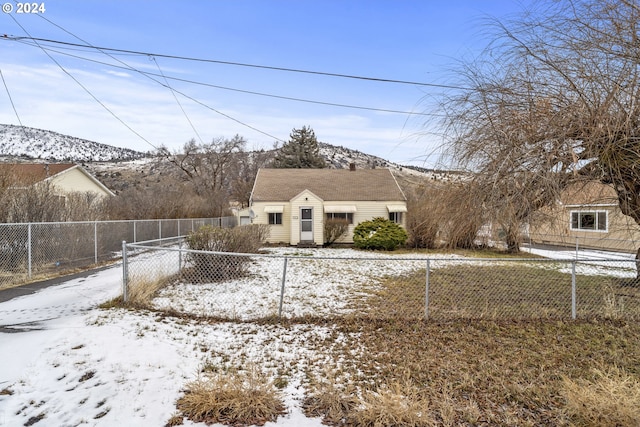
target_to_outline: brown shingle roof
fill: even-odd
[[[16,182],[24,185],[28,185],[45,180],[46,179],[75,166],[74,164],[51,164],[37,163],[33,164],[25,163],[17,163],[13,164],[7,163],[0,163],[0,174],[13,176]]]
[[[394,201],[407,200],[389,169],[358,169],[354,171],[339,169],[259,169],[252,194],[252,201],[288,201],[305,190],[309,190],[322,199],[329,201]]]

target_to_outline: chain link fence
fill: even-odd
[[[636,265],[634,260],[592,260],[525,258],[482,259],[459,257],[452,255],[374,256],[370,253],[348,249],[314,249],[272,248],[265,254],[239,254],[185,250],[180,241],[173,241],[170,248],[126,243],[123,249],[126,254],[141,253],[136,256],[126,256],[123,272],[123,293],[125,300],[179,313],[229,320],[255,320],[273,318],[337,318],[362,317],[376,319],[535,319],[640,318],[640,288],[636,279]]]
[[[66,222],[36,223],[0,224],[0,289],[27,283],[31,281],[66,273],[120,257],[122,248],[122,241],[137,242],[168,237],[180,236],[207,224],[223,227],[232,227],[236,225],[235,216],[221,218],[191,219],[170,219],[123,221]]]

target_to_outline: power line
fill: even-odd
[[[201,144],[205,144],[204,143],[199,133],[180,102],[176,95],[176,91],[170,86],[168,81],[166,77],[162,71],[157,61],[154,57],[150,57],[156,65],[166,84],[166,85],[170,90],[175,100],[186,119],[189,124],[201,143]]]
[[[88,44],[81,44],[48,39],[29,37],[20,37],[4,35],[2,38],[13,41],[30,40],[37,42],[43,42],[61,45],[79,47],[113,52],[172,59],[190,61],[254,68],[288,72],[327,76],[378,82],[402,84],[450,89],[468,90],[470,89],[459,86],[391,79],[344,74],[291,68],[244,63],[201,58],[189,57],[130,50],[95,46]]]
[[[1,78],[6,91],[10,102],[17,119],[22,129],[24,127],[14,103],[8,87],[1,69],[0,70],[0,78]]]
[[[102,102],[87,88],[69,72],[57,61],[43,48],[41,48],[44,53],[68,76],[75,82],[101,106],[110,114],[117,120],[133,133],[145,142],[157,150],[158,148],[153,144],[137,132],[130,126],[126,123]],[[12,14],[8,14],[14,21],[25,33],[29,35],[29,33],[15,18]],[[33,41],[39,46],[38,42],[35,40]]]
[[[388,113],[422,116],[440,117],[442,114],[407,111],[372,107],[313,100],[302,98],[292,97],[229,87],[223,86],[176,77],[169,76],[164,74],[157,74],[136,69],[109,55],[107,55],[126,66],[120,66],[109,63],[72,54],[54,49],[48,48],[49,51],[74,58],[115,68],[133,71],[146,76],[162,77],[166,82],[166,79],[197,85],[235,92],[284,100],[336,107]],[[33,46],[32,42],[22,41],[22,43]]]
[[[226,118],[252,130],[281,142],[285,142],[280,139],[270,134],[222,112],[179,91],[172,88],[169,84],[165,84],[153,78],[147,73],[141,71],[120,60],[109,53],[98,47],[93,46],[92,44],[59,25],[46,18],[43,14],[38,14],[37,16],[82,42],[87,46],[97,50],[101,53],[122,64],[127,69],[140,74],[154,82],[172,91],[175,99],[175,93],[179,93],[186,98]],[[40,44],[34,40],[34,42],[38,47],[42,48]],[[176,97],[176,100],[180,106],[181,109],[182,107]],[[163,78],[166,83],[166,78],[162,75]],[[192,122],[187,118],[190,124]],[[26,31],[24,32],[31,36]],[[199,136],[198,132],[195,133]]]
[[[29,37],[22,37],[22,39],[32,40],[36,47],[40,48],[56,65],[86,92],[101,106],[129,130],[148,144],[157,150],[158,148],[126,123],[111,110],[69,72],[47,52],[49,51],[39,43],[36,38],[31,37],[28,31],[11,15],[11,17],[16,23]],[[100,52],[106,55],[126,66],[126,69],[139,73],[162,86],[174,91],[208,109],[224,117],[250,129],[281,142],[283,142],[281,139],[241,121],[212,107],[201,102],[154,79],[145,73],[134,68],[105,52]],[[43,18],[48,22],[84,42],[88,43],[70,32],[47,19]],[[100,51],[100,48],[92,47],[93,48]],[[91,47],[90,43],[86,45]]]
[[[26,141],[27,139],[28,141],[28,136],[27,136],[25,128],[21,120],[20,116],[14,103],[12,97],[5,79],[1,69],[0,70],[0,78],[1,78],[6,91],[10,102],[17,119],[19,124],[20,124],[20,129]]]

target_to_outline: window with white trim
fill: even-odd
[[[282,213],[269,213],[269,224],[274,225],[281,225],[282,223]]]
[[[389,212],[389,220],[395,223],[400,224],[402,223],[402,212]]]
[[[570,214],[570,226],[571,230],[582,231],[608,231],[608,220],[607,211],[572,211]]]
[[[329,220],[334,220],[332,219],[341,220],[346,220],[349,224],[353,224],[353,213],[335,212],[330,212],[326,213],[326,219]]]

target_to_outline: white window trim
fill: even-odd
[[[279,212],[271,212],[267,214],[267,220],[268,224],[274,226],[274,225],[279,226],[283,225],[283,214]],[[270,222],[271,216],[272,214],[274,222]],[[280,222],[277,222],[278,216],[279,214],[280,216]]]
[[[608,212],[607,210],[585,209],[580,210],[571,210],[569,217],[569,229],[572,231],[588,232],[603,233],[607,233],[609,224]],[[605,229],[603,230],[598,229],[596,224],[596,229],[585,229],[580,227],[576,228],[573,227],[573,216],[574,212],[578,214],[578,218],[580,218],[580,214],[592,213],[596,215],[595,220],[597,225],[598,215],[598,214],[605,213]]]

